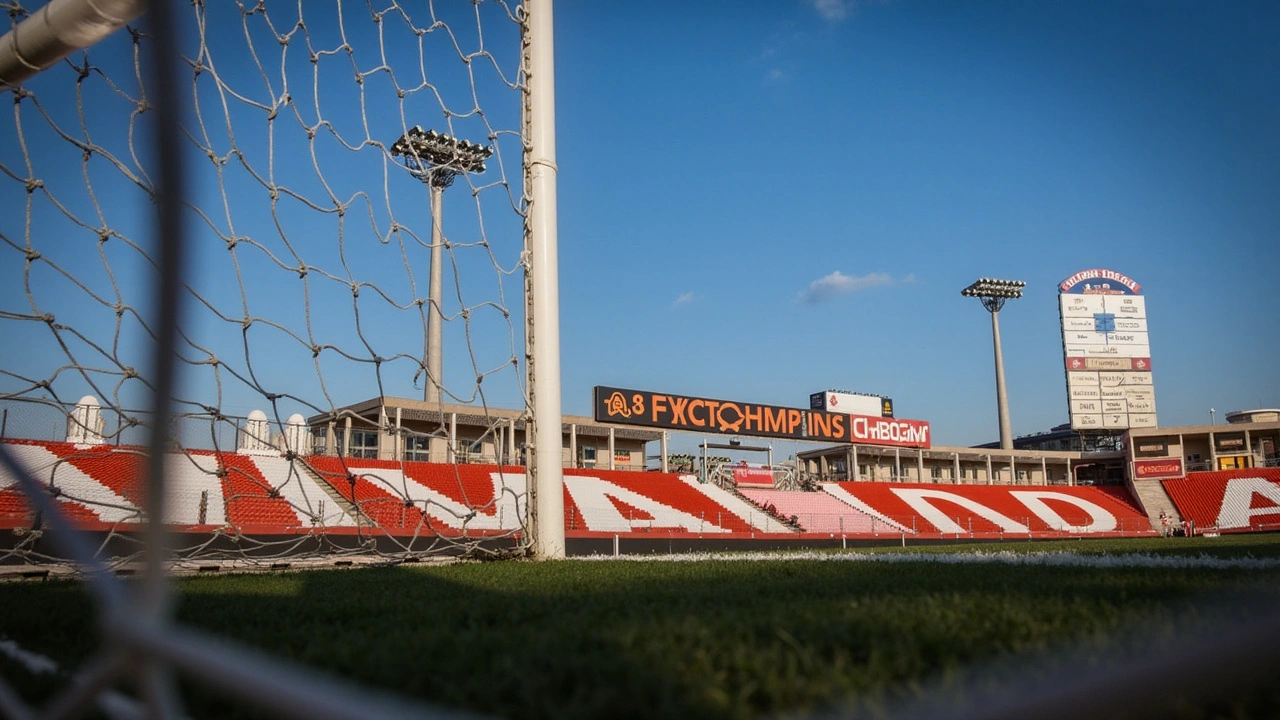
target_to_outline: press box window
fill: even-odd
[[[349,456],[355,458],[376,459],[378,452],[378,434],[376,431],[357,430],[351,432],[351,444]]]
[[[430,460],[429,453],[429,438],[418,436],[410,436],[405,439],[404,459],[408,461],[416,461],[427,462]]]

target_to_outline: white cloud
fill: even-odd
[[[829,301],[839,296],[863,290],[893,284],[893,278],[887,273],[871,273],[861,276],[848,276],[837,270],[813,282],[803,291],[798,294],[797,301],[809,304],[817,304]]]
[[[691,303],[695,298],[694,292],[685,292],[679,296],[672,302],[671,307],[676,308]]]
[[[771,68],[768,72],[766,76],[767,80],[775,82],[785,80],[787,77],[787,72],[779,68]]]
[[[825,21],[832,22],[840,22],[847,18],[852,12],[854,3],[853,0],[808,0],[813,7]]]

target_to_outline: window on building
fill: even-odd
[[[1018,469],[1016,472],[1016,476],[1019,481],[1028,480],[1029,478],[1029,471],[1022,469]]]
[[[349,456],[355,458],[376,459],[378,455],[378,432],[369,430],[353,430],[351,433],[351,444]]]
[[[580,459],[583,464],[587,464],[594,465],[597,459],[596,446],[583,446],[579,448]]]
[[[938,466],[934,466],[930,468],[930,475],[931,479],[936,480],[943,478],[942,468]]]
[[[327,445],[326,441],[327,433],[327,428],[319,427],[321,428],[312,428],[312,454],[317,455],[323,455],[327,453]]]
[[[405,439],[404,452],[404,460],[408,461],[427,462],[430,460],[429,453],[429,438],[418,436],[410,436]]]

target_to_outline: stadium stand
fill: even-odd
[[[746,519],[747,523],[761,532],[768,533],[795,533],[794,529],[780,522],[749,501],[745,495],[733,493],[712,483],[700,483],[696,476],[681,476],[681,481],[697,490],[739,517]]]
[[[225,474],[225,489],[226,519],[229,524],[236,527],[249,526],[266,526],[291,528],[303,525],[299,515],[264,476],[251,457],[232,453],[220,453],[217,458]]]
[[[140,514],[136,504],[123,493],[134,494],[136,489],[131,480],[137,474],[123,474],[117,466],[138,466],[139,455],[131,455],[103,463],[87,463],[87,468],[67,461],[68,456],[90,455],[107,456],[108,452],[80,450],[68,443],[14,440],[5,440],[18,463],[34,476],[59,490],[59,501],[71,518],[83,522],[104,522],[109,523],[136,520]],[[15,485],[17,479],[0,470],[0,486],[9,498],[4,502],[5,514],[14,520],[29,514],[27,503]],[[101,480],[90,475],[94,470],[107,471]]]
[[[1151,523],[1124,487],[973,486],[847,482],[825,484],[822,492],[752,488],[727,489],[679,474],[595,469],[565,469],[565,533],[584,537],[662,532],[747,537],[798,532],[784,521],[795,515],[800,533],[871,535],[902,532],[920,536],[1030,534],[1151,534]],[[255,532],[378,525],[391,534],[451,535],[519,530],[526,484],[523,468],[491,465],[451,465],[321,456],[293,458],[271,453],[176,452],[168,465],[172,501],[165,514],[179,525],[226,525]],[[51,479],[72,516],[84,523],[135,523],[142,518],[137,509],[143,458],[137,448],[90,447],[57,442],[6,440],[21,463],[48,484]],[[1222,526],[1239,530],[1260,529],[1280,520],[1280,470],[1192,473],[1190,489],[1177,490],[1177,480],[1165,483],[1180,509],[1203,506],[1190,515],[1200,527]],[[11,528],[32,520],[9,475],[0,473],[0,515]],[[771,516],[760,507],[772,506],[783,520]]]
[[[313,471],[302,460],[291,460],[278,456],[253,456],[251,461],[268,484],[275,489],[300,517],[306,519],[309,524],[330,527],[347,527],[355,525],[355,521],[336,501],[333,490],[327,491],[319,483]]]
[[[1152,532],[1149,520],[1132,502],[1113,490],[1090,487],[999,486],[948,486],[944,489],[931,485],[843,482],[833,484],[857,500],[919,534],[931,533],[982,536],[1010,534],[1144,534]]]
[[[641,473],[625,471],[566,469],[564,473],[566,490],[572,500],[572,515],[566,510],[566,520],[570,529],[612,533],[669,529],[692,533],[754,533],[755,527],[732,510],[672,473]],[[648,518],[626,514],[636,509],[641,510]]]
[[[1163,480],[1164,486],[1183,518],[1191,520],[1199,531],[1212,530],[1231,532],[1273,530],[1280,529],[1280,469],[1272,468],[1192,472],[1183,477]]]
[[[450,533],[477,531],[515,530],[520,527],[521,510],[516,506],[525,493],[525,479],[522,468],[490,465],[452,465],[314,456],[306,461],[324,481],[350,504],[352,486],[357,494],[355,502],[371,519],[391,529]],[[387,526],[368,511],[374,507],[393,521]],[[419,518],[425,523],[425,527],[417,527]],[[403,521],[395,517],[403,513]],[[398,504],[394,509],[388,502]]]
[[[773,506],[783,518],[795,517],[802,531],[813,533],[875,534],[877,530],[875,518],[857,510],[828,493],[784,490],[769,490],[741,487],[740,492],[758,506]],[[882,520],[877,531],[884,532],[892,529]]]

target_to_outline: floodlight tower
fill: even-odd
[[[1007,300],[1021,298],[1026,283],[1022,281],[981,278],[962,290],[962,296],[979,298],[984,308],[991,314],[995,364],[998,413],[999,420],[1000,444],[1002,449],[1013,449],[1012,435],[1007,398],[998,320],[998,314]]]
[[[485,169],[484,161],[493,154],[492,147],[457,139],[449,135],[430,130],[424,132],[420,126],[415,126],[398,139],[391,148],[391,155],[403,157],[406,169],[429,188],[432,223],[430,259],[428,330],[425,349],[427,377],[424,390],[424,401],[437,404],[441,398],[442,364],[442,281],[443,269],[442,197],[444,189],[450,186],[460,173],[482,173]]]

